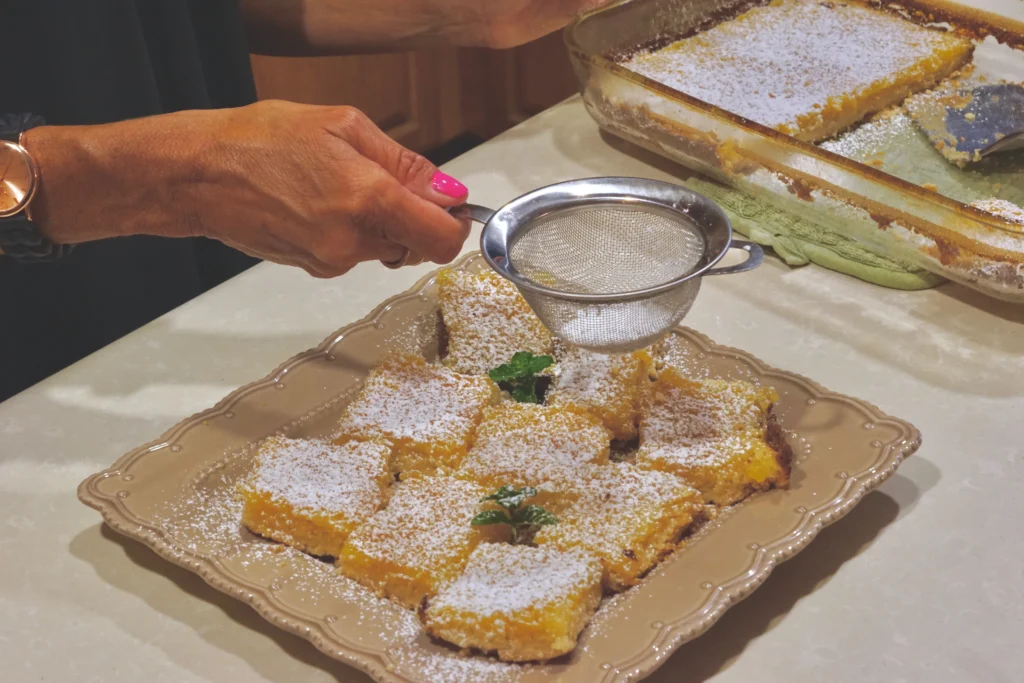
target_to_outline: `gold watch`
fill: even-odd
[[[27,130],[44,123],[41,117],[29,114],[0,115],[0,250],[6,256],[22,262],[39,262],[55,260],[71,252],[71,245],[55,245],[43,236],[32,222],[29,206],[39,187],[40,177],[38,164],[22,143],[22,138]]]

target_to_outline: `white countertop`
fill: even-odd
[[[650,680],[781,681],[1024,681],[1024,655],[1018,647],[1024,628],[1024,459],[1024,310],[951,285],[917,294],[885,290],[815,267],[792,270],[770,257],[763,267],[744,275],[708,279],[686,323],[719,342],[748,350],[770,364],[813,378],[831,389],[865,399],[921,428],[925,445],[891,479],[724,617],[709,633],[683,648]],[[208,587],[201,579],[102,527],[97,513],[78,502],[74,491],[81,480],[194,412],[207,408],[233,389],[256,379],[428,273],[427,265],[395,272],[367,264],[334,281],[319,281],[284,266],[260,265],[0,406],[0,681],[198,682],[202,681],[363,682],[367,677],[318,653],[310,644],[267,625],[252,609]],[[578,101],[572,99],[445,167],[472,189],[474,202],[496,205],[545,183],[586,176],[625,175],[670,178],[671,166],[643,154],[628,154],[604,141]]]

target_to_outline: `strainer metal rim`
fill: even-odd
[[[705,275],[723,258],[732,245],[732,227],[728,217],[720,207],[707,197],[686,188],[662,181],[631,177],[595,177],[562,182],[539,188],[515,199],[493,212],[477,206],[465,207],[473,219],[484,224],[480,239],[481,251],[485,259],[494,270],[517,286],[537,294],[568,301],[587,303],[622,302],[648,298],[680,286],[685,282]],[[579,293],[556,290],[536,283],[519,274],[509,263],[508,252],[517,211],[527,209],[532,221],[548,213],[596,203],[606,203],[610,206],[641,203],[657,206],[660,212],[667,211],[694,225],[705,234],[717,230],[725,232],[724,239],[719,236],[721,247],[717,254],[707,254],[713,240],[705,239],[705,261],[701,266],[684,275],[660,284],[636,290],[608,293]],[[702,225],[689,214],[694,208],[712,216],[713,226]]]

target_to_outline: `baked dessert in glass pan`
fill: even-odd
[[[1024,24],[941,0],[917,0],[895,4],[882,2],[793,0],[753,3],[740,0],[643,0],[618,4],[582,18],[565,31],[587,109],[603,128],[807,220],[828,224],[873,249],[1005,300],[1024,301],[1024,230],[1019,220],[1024,198],[1024,150],[1011,146],[992,156],[954,157],[924,119],[922,103],[941,98],[950,115],[961,112],[956,125],[976,127],[979,144],[1006,134],[999,121],[975,114],[968,99],[947,96],[983,86],[1003,86],[1014,91],[1024,82]]]

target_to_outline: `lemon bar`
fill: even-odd
[[[696,98],[808,142],[822,141],[915,93],[930,88],[969,62],[973,54],[972,41],[937,29],[927,28],[856,2],[838,2],[815,0],[777,0],[660,49],[635,55],[624,66]]]
[[[680,537],[702,513],[703,503],[700,493],[675,476],[655,471],[646,471],[629,464],[612,464],[603,466],[589,466],[581,478],[578,499],[558,515],[558,523],[541,528],[534,539],[539,546],[553,546],[563,550],[580,549],[597,555],[602,562],[604,586],[611,591],[621,591],[635,584],[666,555],[679,546]]]
[[[448,338],[448,348],[444,363],[458,372],[479,375],[509,361],[516,352],[528,351],[536,355],[548,355],[552,353],[552,341],[550,333],[533,312],[512,283],[493,272],[473,273],[444,269],[438,276],[440,306]]]
[[[650,352],[643,350],[628,354],[606,355],[575,348],[569,348],[559,355],[554,384],[548,395],[547,404],[591,413],[601,421],[615,439],[625,441],[635,438],[645,389],[649,383],[649,373],[652,363]]]
[[[774,389],[737,381],[711,380],[695,381],[684,378],[673,366],[662,370],[652,389],[640,426],[640,445],[636,459],[637,466],[674,474],[701,492],[709,502],[724,506],[734,503],[756,491],[788,484],[791,453],[771,415],[771,409],[779,397]]]
[[[352,534],[342,549],[338,562],[343,574],[408,608],[417,609],[425,597],[435,594],[441,587],[459,575],[477,544],[501,531],[494,527],[473,527],[470,523],[478,511],[480,500],[490,492],[473,483],[445,475],[416,478],[398,485],[386,508],[378,512]]]
[[[326,441],[289,439],[273,437],[260,444],[252,474],[239,486],[243,502],[242,523],[255,533],[315,555],[336,557],[350,534],[382,507],[391,477],[388,461],[389,447],[379,442],[353,443],[340,446]]]
[[[392,444],[392,470],[403,477],[415,472],[429,474],[441,468],[455,469],[464,458],[474,431],[486,407],[496,400],[501,392],[489,378],[460,375],[442,366],[429,364],[421,358],[408,355],[389,359],[370,374],[362,391],[347,407],[341,419],[337,442],[381,438]]]
[[[510,661],[546,660],[569,652],[575,647],[578,635],[594,614],[602,598],[601,565],[595,556],[579,551],[563,552],[553,548],[502,544],[483,544],[474,551],[462,575],[431,600],[421,616],[428,633],[460,647],[496,653],[501,660]]]
[[[486,409],[473,446],[457,475],[473,481],[492,491],[506,484],[514,487],[533,486],[539,489],[537,504],[551,505],[571,491],[579,476],[580,468],[588,464],[604,464],[609,460],[610,433],[595,419],[587,415],[552,407],[506,402]]]

